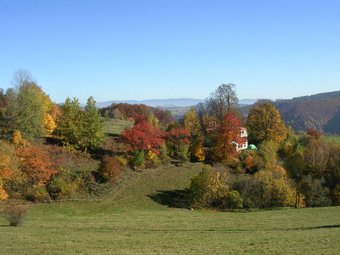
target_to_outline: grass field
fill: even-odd
[[[0,254],[6,254],[339,254],[340,248],[340,207],[307,209],[283,209],[247,212],[234,212],[194,211],[171,207],[175,204],[181,205],[181,191],[189,185],[191,178],[201,170],[202,166],[198,164],[184,166],[179,168],[169,167],[162,169],[157,169],[131,175],[124,180],[110,194],[98,201],[87,201],[47,204],[39,204],[31,206],[23,226],[17,228],[9,227],[4,220],[0,218]]]
[[[340,144],[340,135],[326,135],[325,138],[327,141],[332,142],[337,142],[335,143]]]
[[[133,123],[128,121],[115,119],[105,119],[105,125],[104,129],[106,134],[114,135],[118,135],[127,127],[132,127],[133,125]]]

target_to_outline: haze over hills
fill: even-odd
[[[140,100],[142,101],[134,100],[115,100],[104,102],[100,102],[96,104],[98,108],[103,108],[115,103],[115,104],[119,103],[138,104],[145,104],[145,105],[153,107],[170,108],[187,107],[194,106],[205,101],[204,99],[182,98],[172,98],[168,99],[158,99]],[[256,99],[243,99],[239,100],[240,105],[249,105],[254,103],[258,100]]]

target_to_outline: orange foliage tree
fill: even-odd
[[[18,147],[16,152],[18,157],[21,171],[26,174],[28,181],[33,185],[43,186],[51,179],[52,175],[57,173],[52,162],[50,154],[40,145],[29,145],[27,146]]]

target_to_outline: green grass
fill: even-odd
[[[0,218],[0,254],[339,254],[340,246],[340,207],[304,209],[284,209],[247,212],[221,212],[180,209],[167,206],[168,199],[162,204],[155,201],[159,195],[176,190],[182,190],[188,187],[191,178],[201,170],[202,166],[198,164],[184,166],[180,168],[171,167],[151,170],[131,175],[101,201],[90,201],[32,205],[22,227],[16,228],[8,227],[6,221]]]
[[[105,128],[104,126],[105,133],[113,135],[120,135],[123,130],[128,127],[132,127],[133,125],[133,123],[128,121],[115,119],[105,119]]]
[[[340,135],[325,135],[325,137],[326,141],[338,143],[336,144],[340,144]]]

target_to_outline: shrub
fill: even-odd
[[[231,190],[227,195],[226,200],[226,208],[233,209],[239,209],[243,207],[243,200],[239,192],[235,190]]]
[[[33,187],[27,189],[25,196],[26,200],[28,200],[34,202],[48,202],[51,200],[49,194],[46,189],[45,186],[38,185],[34,185]]]
[[[50,196],[53,200],[59,200],[67,198],[69,198],[74,194],[78,187],[78,186],[77,182],[74,182],[68,179],[67,176],[54,176],[51,181],[47,186],[47,190]]]
[[[204,168],[200,173],[191,180],[189,200],[189,203],[192,207],[197,208],[201,208],[205,207],[209,204],[211,199],[210,186],[210,181],[212,173],[210,168]]]
[[[302,180],[301,187],[302,192],[305,197],[305,202],[307,207],[318,207],[327,206],[331,205],[331,200],[328,196],[328,192],[329,193],[327,189],[323,187],[321,181],[318,179],[312,179],[312,177],[311,176],[307,176]]]
[[[131,161],[131,164],[134,169],[139,170],[143,169],[145,165],[145,156],[144,151],[135,151],[133,154]]]
[[[23,221],[26,214],[27,208],[27,206],[22,204],[10,204],[4,208],[4,216],[9,222],[10,226],[14,226],[16,227],[21,225]]]
[[[265,208],[290,206],[294,205],[294,189],[290,185],[286,177],[285,170],[280,167],[276,168],[271,171],[267,170],[262,170],[258,172],[253,176],[245,176],[239,177],[238,181],[235,184],[235,189],[240,192],[241,196],[243,199],[243,206],[247,208]]]
[[[121,165],[121,163],[116,157],[104,156],[101,166],[101,173],[104,178],[109,182],[112,183],[116,182],[119,178],[121,174],[122,163]]]

